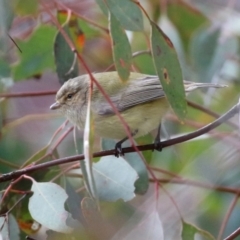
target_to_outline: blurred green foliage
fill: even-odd
[[[127,239],[145,223],[149,223],[148,227],[144,224],[146,231],[154,231],[150,216],[152,212],[158,213],[160,219],[159,228],[163,228],[165,239],[193,239],[200,228],[206,230],[216,238],[224,226],[222,239],[230,234],[239,227],[239,201],[233,208],[232,212],[228,212],[236,194],[230,193],[227,189],[239,187],[239,141],[237,128],[224,124],[208,134],[193,140],[166,148],[162,152],[146,151],[141,155],[146,161],[148,168],[155,167],[159,171],[153,171],[156,177],[162,182],[160,186],[153,183],[153,177],[136,153],[126,156],[126,160],[133,161],[131,165],[139,174],[138,184],[135,193],[145,194],[141,196],[137,195],[131,201],[99,202],[101,214],[90,207],[81,205],[82,200],[88,195],[83,183],[79,169],[65,171],[69,166],[59,166],[38,171],[30,176],[40,182],[54,181],[59,184],[67,179],[69,186],[61,185],[66,188],[70,198],[66,208],[80,221],[82,226],[74,234],[76,239],[112,239],[118,233]],[[236,2],[236,8],[230,9],[225,5],[208,8],[207,2],[195,4],[194,1],[171,1],[164,6],[157,1],[146,1],[143,5],[149,16],[158,24],[175,45],[185,80],[228,84],[228,88],[192,93],[186,98],[221,115],[239,101],[239,42],[240,28],[238,23],[240,8]],[[54,60],[54,42],[59,28],[51,23],[57,19],[56,10],[62,9],[63,5],[42,5],[41,1],[0,1],[0,93],[45,91],[58,88],[59,84],[56,80],[56,68]],[[75,154],[73,138],[68,125],[55,132],[62,121],[50,115],[47,109],[55,97],[27,98],[4,98],[0,96],[0,174],[13,171],[25,162],[32,165]],[[74,12],[79,28],[83,34],[81,55],[92,72],[97,72],[115,69],[113,64],[111,40],[108,29],[107,17],[93,0],[84,4],[74,1],[66,7]],[[108,1],[112,13],[118,12],[117,18],[125,29],[128,24],[132,30],[138,30],[138,32],[127,31],[127,36],[133,53],[146,51],[132,58],[132,69],[148,74],[156,74],[150,52],[150,26],[148,20],[137,5],[127,10],[136,11],[137,17],[142,15],[143,21],[136,25],[131,17],[124,19],[126,12],[113,1]],[[36,234],[32,228],[32,220],[27,207],[31,193],[29,180],[21,181],[12,190],[4,201],[1,211],[2,214],[13,207],[11,218],[17,219],[11,222],[13,236],[19,236],[16,224],[17,220],[21,230],[21,240],[27,235]],[[188,111],[185,124],[181,124],[170,110],[163,122],[161,138],[163,140],[193,131],[213,121],[215,119],[202,111],[188,107]],[[135,140],[139,144],[146,144],[154,141],[155,132]],[[74,56],[68,66],[63,72],[63,76],[74,63],[79,67],[79,74],[87,72]],[[47,239],[70,239],[69,235],[51,232]],[[68,53],[74,55],[70,46],[67,53],[63,51],[58,53],[64,61]],[[38,113],[37,118],[23,119],[24,113],[31,114]],[[81,144],[79,152],[82,152],[82,135],[78,134],[76,143]],[[14,205],[24,192],[28,196],[17,205]],[[196,181],[200,185],[190,186],[184,179]],[[192,225],[183,224],[175,205],[180,209],[181,217]],[[104,149],[108,149],[115,144],[105,141]],[[2,196],[9,183],[5,183],[1,185]],[[227,188],[219,193],[215,186]],[[229,215],[226,226],[222,225],[228,213]],[[5,131],[13,121],[10,131]],[[54,12],[54,17],[50,16],[48,11]],[[100,150],[97,142],[93,147]],[[238,121],[234,118],[232,122],[238,125]],[[77,218],[73,209],[81,216]],[[53,135],[53,142],[47,144]],[[112,162],[111,168],[114,168],[114,158]],[[96,1],[101,5],[105,1]],[[0,220],[4,223],[4,214]],[[77,191],[72,196],[70,191]],[[79,31],[75,36],[80,36]]]

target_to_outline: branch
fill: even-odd
[[[223,240],[232,240],[236,239],[236,237],[240,235],[240,228],[239,228],[227,237]]]
[[[239,112],[240,104],[238,103],[233,107],[226,113],[217,119],[213,122],[191,133],[172,139],[161,142],[162,148],[168,147],[176,144],[181,143],[200,136],[214,129],[232,117]],[[81,155],[77,155],[69,157],[62,158],[48,162],[40,164],[26,168],[12,172],[4,174],[0,177],[0,183],[14,179],[15,179],[24,174],[28,174],[36,171],[42,169],[46,169],[50,167],[63,164],[77,161],[84,160],[84,156],[82,153]],[[123,148],[123,153],[128,153],[135,152],[137,147],[138,151],[154,150],[155,147],[154,144],[149,144],[147,145]],[[98,152],[93,154],[93,157],[101,157],[115,154],[115,149],[111,149],[113,150],[109,150]]]
[[[2,93],[0,94],[0,98],[8,98],[25,97],[35,97],[40,96],[55,95],[57,91],[56,90],[52,90],[52,91],[34,92],[30,92],[10,93]]]

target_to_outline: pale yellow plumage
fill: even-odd
[[[138,137],[146,134],[154,129],[156,129],[160,123],[163,116],[169,108],[169,105],[165,97],[159,80],[157,76],[151,76],[138,73],[131,73],[128,81],[122,82],[119,78],[117,72],[106,72],[93,74],[95,78],[103,88],[125,120],[132,134],[136,132],[138,133],[133,137]],[[53,109],[57,109],[64,115],[74,124],[83,129],[85,123],[88,91],[89,87],[89,75],[83,75],[68,81],[61,87],[56,96],[56,102],[49,108]],[[105,98],[94,84],[91,106],[92,114],[94,121],[94,133],[104,138],[121,139],[127,136],[127,135],[121,122],[114,112]],[[221,85],[202,83],[197,83],[185,81],[184,83],[186,92],[191,91],[197,88],[206,87],[222,87]]]

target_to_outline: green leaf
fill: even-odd
[[[56,29],[53,27],[41,25],[42,26],[38,27],[29,40],[25,42],[23,41],[18,41],[18,45],[22,51],[18,65],[13,66],[13,72],[15,80],[19,80],[31,77],[35,75],[40,74],[45,70],[54,68],[54,60],[52,54],[52,44],[54,37],[56,33]]]
[[[90,225],[95,226],[93,225],[99,224],[99,221],[101,221],[101,217],[100,213],[98,209],[98,205],[96,203],[92,198],[86,197],[82,199],[81,205],[82,213],[83,213],[85,221]]]
[[[148,172],[146,167],[139,155],[138,153],[128,153],[124,155],[124,159],[126,159],[126,160],[137,173],[138,174],[138,178],[135,183],[134,185],[135,187],[135,193],[138,194],[145,194],[148,189],[149,185]],[[114,149],[115,147],[116,142],[114,140],[108,139],[102,139],[101,143],[102,145],[102,149],[105,150]],[[129,140],[122,144],[122,147],[126,147],[130,145],[130,144]],[[152,154],[152,151],[143,151],[146,152],[151,152]],[[144,153],[139,153],[142,154]]]
[[[69,17],[68,11],[64,10],[60,10],[57,12],[57,16],[59,23],[67,29],[67,33],[68,35],[71,39],[75,47],[78,52],[81,52],[85,41],[85,36],[84,32],[80,26],[78,22],[78,17],[73,13],[69,14],[71,15]]]
[[[38,10],[38,1],[36,0],[27,0],[21,1],[23,0],[17,0],[16,3],[15,9],[18,14],[24,16],[24,15],[37,14]]]
[[[135,187],[135,193],[138,194],[144,194],[147,192],[149,185],[148,172],[146,167],[139,155],[140,153],[129,153],[124,155],[124,157],[127,161],[137,173],[139,177],[136,181],[134,185]]]
[[[66,192],[69,196],[66,202],[67,205],[69,210],[72,215],[73,218],[77,219],[81,222],[83,223],[84,222],[83,215],[82,210],[81,212],[80,204],[82,200],[82,199],[79,194],[78,195],[72,186],[66,178],[65,185]]]
[[[139,155],[140,153],[143,158],[144,158],[142,153],[141,152],[137,153],[136,152],[132,153],[128,153],[124,155],[124,158],[137,173],[138,174],[138,178],[135,183],[134,185],[135,187],[135,193],[138,194],[144,194],[147,192],[149,185],[148,172],[146,166],[143,161]],[[130,145],[130,141],[128,140],[122,144],[122,147],[126,147]]]
[[[145,73],[151,75],[155,75],[156,73],[153,62],[152,56],[149,54],[144,54],[133,58],[133,65],[137,67],[136,68],[141,70],[142,73]]]
[[[137,145],[144,145],[154,143],[152,142],[156,139],[154,138],[153,137],[150,133],[148,134],[147,134],[136,139]],[[143,151],[142,153],[147,163],[150,163],[152,159],[153,151],[151,150],[147,151]],[[154,137],[156,137],[155,135]],[[157,132],[156,133],[157,135]]]
[[[158,24],[159,24],[160,29],[162,29],[162,30],[171,40],[173,44],[177,54],[179,60],[180,66],[183,71],[182,73],[184,77],[189,76],[188,66],[186,63],[186,59],[184,50],[181,38],[180,37],[179,32],[171,21],[168,17],[167,15],[163,14],[160,19]]]
[[[48,182],[40,183],[33,181],[31,190],[33,194],[29,201],[29,210],[32,217],[38,222],[48,228],[55,231],[65,233],[69,233],[72,229],[66,225],[66,221],[70,216],[68,212],[64,209],[64,205],[67,198],[67,194],[61,187],[54,183]]]
[[[5,216],[1,216],[0,219],[0,239],[6,240],[8,239],[12,239],[16,240],[20,239],[20,235],[19,237],[20,232],[17,221],[16,220],[13,216],[12,214]]]
[[[114,60],[116,68],[118,72],[119,76],[123,81],[127,80],[130,74],[131,63],[132,57],[131,47],[125,32],[121,27],[119,23],[115,17],[110,12],[110,32],[112,41],[113,55]]]
[[[180,2],[175,1],[168,4],[167,13],[167,14],[169,18],[177,28],[182,40],[185,50],[188,50],[190,40],[194,31],[203,24],[209,21],[208,20],[201,12],[200,12],[196,9],[194,9],[191,5],[191,7],[186,3],[182,1]]]
[[[186,222],[183,222],[183,227],[181,237],[182,235],[182,240],[194,240],[195,234],[197,233],[203,236],[205,238],[203,239],[213,240],[215,239],[210,233],[201,229],[200,229],[193,225]]]
[[[226,56],[233,56],[238,54],[239,45],[237,37],[230,37],[224,41],[218,41],[221,33],[221,28],[212,29],[212,26],[206,25],[199,29],[194,35],[192,39],[191,44],[190,52],[193,66],[197,73],[198,81],[205,82],[211,82],[212,78],[221,71],[223,65],[226,61]]]
[[[160,80],[167,98],[171,106],[175,113],[181,120],[185,117],[187,110],[187,105],[185,97],[185,93],[181,68],[178,59],[176,52],[172,43],[170,40],[157,25],[157,24],[151,21],[151,47],[155,68]]]
[[[89,193],[92,198],[97,198],[96,187],[96,183],[94,178],[93,169],[93,161],[92,161],[94,137],[94,125],[92,113],[91,109],[91,105],[90,94],[89,94],[87,102],[86,116],[86,120],[84,129],[84,133],[83,142],[84,140],[83,148],[83,152],[85,157],[84,161],[80,161],[80,164],[82,172],[87,189]]]
[[[4,77],[5,78],[9,77],[10,75],[10,68],[8,63],[2,59],[0,59],[0,79]]]
[[[66,81],[77,76],[78,76],[78,64],[76,56],[62,35],[61,32],[58,32],[54,42],[54,53],[56,68],[60,83],[62,84]],[[70,34],[67,26],[62,29],[70,36]]]
[[[106,5],[104,0],[96,0],[96,1],[103,13],[107,16],[108,16],[108,9]]]
[[[213,74],[209,74],[209,70],[210,66],[218,45],[218,41],[220,34],[220,28],[219,28],[212,30],[209,26],[205,26],[201,28],[194,34],[194,35],[191,42],[190,51],[191,56],[194,69],[197,71],[198,77],[199,75],[198,80],[202,79],[201,80],[201,82],[207,82],[211,81],[212,75]],[[225,57],[223,60],[225,61]]]
[[[117,158],[113,156],[109,156],[105,157],[102,157],[99,162],[93,164],[93,169],[94,177],[96,184],[97,193],[100,200],[111,201],[117,201],[118,199],[122,199],[125,201],[129,201],[135,196],[134,191],[135,190],[134,183],[138,177],[136,171],[121,157]]]
[[[12,21],[14,17],[13,7],[13,3],[12,1],[0,0],[0,19],[1,23],[0,28],[1,34],[9,29],[12,23]]]
[[[143,29],[143,20],[141,11],[137,5],[130,0],[120,0],[122,1],[116,0],[106,0],[106,2],[108,6],[110,11],[116,18],[121,24],[123,28],[124,28],[131,31],[142,31]]]
[[[1,57],[8,59],[9,59],[9,49],[11,48],[9,44],[10,43],[8,34],[7,34],[9,29],[10,29],[14,16],[13,3],[13,1],[0,0],[0,35],[1,33],[0,42],[0,51]]]

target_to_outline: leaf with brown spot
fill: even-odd
[[[185,116],[187,111],[187,105],[185,97],[185,91],[184,89],[182,73],[179,61],[174,47],[170,39],[166,35],[159,27],[159,26],[151,20],[151,49],[154,63],[156,71],[162,85],[167,98],[171,106],[178,118],[182,120]]]
[[[131,47],[125,32],[120,25],[119,21],[114,17],[114,15],[110,13],[110,34],[112,42],[113,57],[115,64],[116,69],[121,80],[126,81],[130,75],[130,71],[132,59],[132,54]]]

